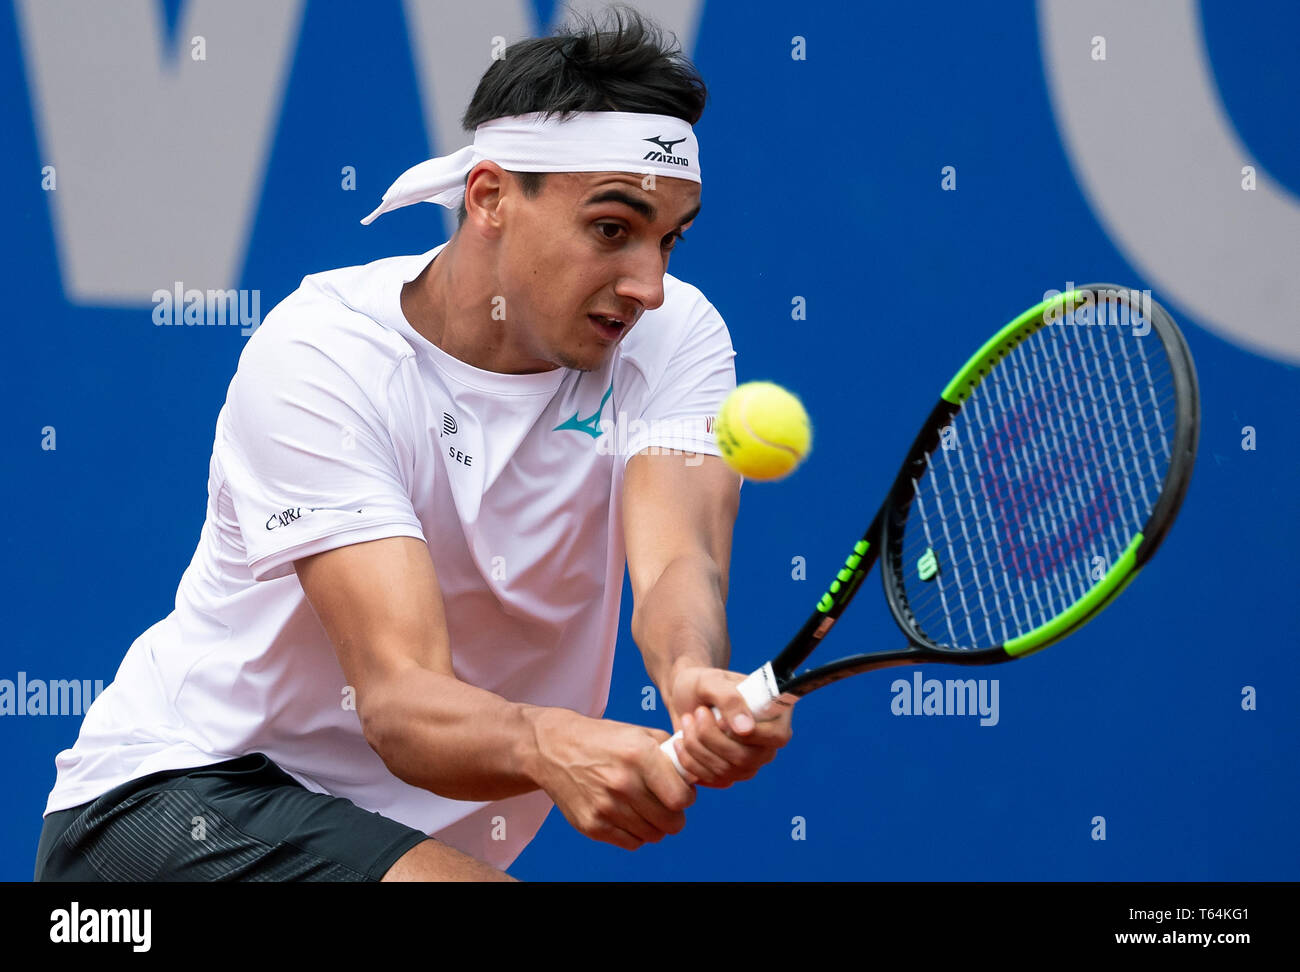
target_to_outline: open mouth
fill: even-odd
[[[589,314],[588,317],[593,325],[602,336],[612,341],[617,339],[623,334],[627,327],[626,323],[619,320],[599,315]]]

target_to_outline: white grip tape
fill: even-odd
[[[780,708],[793,703],[793,697],[787,699],[779,696],[776,678],[769,662],[749,676],[736,687],[757,722],[764,720]],[[684,734],[679,730],[668,740],[661,744],[660,748],[670,759],[681,776],[686,775],[678,759],[674,743]],[[715,717],[721,721],[722,713],[714,706],[713,711]]]

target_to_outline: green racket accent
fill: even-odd
[[[834,596],[842,589],[842,585],[851,579],[869,548],[869,543],[865,540],[859,540],[854,547],[854,552],[846,558],[845,567],[838,572],[836,579],[817,604],[817,610],[824,614],[829,612],[835,604]]]
[[[1003,328],[974,354],[944,389],[940,397],[952,405],[962,405],[997,362],[1020,343],[1047,324],[1056,320],[1063,305],[1084,299],[1084,291],[1072,290],[1042,302],[1025,312]]]
[[[1136,575],[1136,552],[1143,539],[1143,534],[1139,532],[1116,562],[1096,586],[1062,613],[1035,629],[1005,643],[1002,648],[1010,657],[1017,658],[1049,645],[1081,624],[1121,592]]]
[[[920,580],[929,582],[939,573],[939,567],[937,557],[931,548],[927,548],[923,555],[919,559],[917,563],[918,576]]]

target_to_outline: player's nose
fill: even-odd
[[[642,247],[614,290],[622,298],[634,300],[646,310],[655,310],[664,303],[664,290],[663,281],[665,270],[662,254],[649,247]]]

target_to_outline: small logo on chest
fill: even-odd
[[[462,450],[453,445],[449,445],[447,449],[448,458],[452,461],[467,467],[472,467],[473,457]],[[443,412],[443,425],[438,437],[454,435],[459,431],[457,422],[454,416],[447,412]]]
[[[554,428],[553,431],[572,430],[583,432],[589,435],[594,439],[599,439],[602,434],[600,423],[600,417],[606,403],[612,395],[612,380],[594,413],[585,418],[580,417],[580,413],[576,411],[569,419]]]

